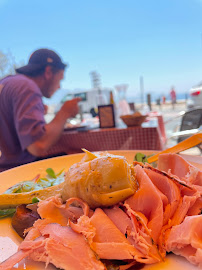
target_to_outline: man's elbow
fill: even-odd
[[[44,145],[44,144],[36,142],[32,144],[27,147],[27,151],[32,155],[37,157],[41,157],[41,156],[45,155],[45,154],[48,149],[49,148]]]

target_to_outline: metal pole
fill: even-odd
[[[141,101],[142,105],[144,105],[144,85],[143,78],[144,77],[140,76],[140,87]]]

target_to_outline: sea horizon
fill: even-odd
[[[59,89],[54,95],[54,96],[49,99],[47,98],[43,98],[44,103],[48,105],[59,105],[64,96],[70,92],[72,92],[70,90],[66,89]],[[128,103],[138,103],[136,104],[143,103],[147,103],[147,93],[144,94],[144,98],[142,101],[142,96],[138,93],[133,94],[130,92],[126,92],[125,97]],[[159,98],[162,103],[163,97],[164,96],[160,93],[151,93],[151,102],[153,103],[157,102],[157,101]],[[176,93],[176,96],[177,100],[187,100],[188,98],[188,93],[186,92],[178,92],[180,93]],[[171,101],[170,95],[168,92],[165,96],[166,100],[167,101]],[[115,94],[114,96],[115,100],[116,103],[118,99],[118,98]]]

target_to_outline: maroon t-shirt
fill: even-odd
[[[11,167],[27,163],[37,159],[27,151],[26,148],[41,137],[45,132],[45,128],[44,109],[41,91],[34,81],[23,75],[14,75],[3,78],[0,82],[0,152],[1,150],[0,163],[0,167]]]

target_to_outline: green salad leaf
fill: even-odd
[[[46,169],[47,174],[51,177],[56,179],[56,175],[53,169],[51,168],[47,168],[49,169]]]
[[[33,203],[38,203],[40,201],[37,197],[33,197],[35,198],[32,198],[32,203],[35,204]]]
[[[148,158],[152,156],[153,155],[150,155],[146,156],[146,155],[140,152],[136,153],[136,154],[134,158],[134,161],[145,163],[148,162]]]
[[[64,172],[64,167],[59,173],[58,172],[56,176],[58,177],[59,176]]]
[[[37,175],[34,179],[20,182],[7,189],[4,193],[4,194],[21,193],[28,192],[36,190],[40,190],[46,188],[56,185],[57,185],[64,181],[65,175],[64,169],[62,169],[59,173],[55,173],[53,169],[51,168],[47,168],[49,169],[46,169],[47,174],[46,177],[40,177],[40,175]]]
[[[148,158],[154,155],[154,154],[149,155],[145,155],[144,153],[139,152],[137,153],[136,154],[134,158],[134,161],[140,162],[144,163],[142,164],[148,163]],[[157,167],[157,163],[155,162],[154,162],[150,164],[154,167]]]
[[[10,208],[12,209],[8,209],[0,210],[0,219],[6,217],[13,215],[16,211],[16,209],[14,208]]]

